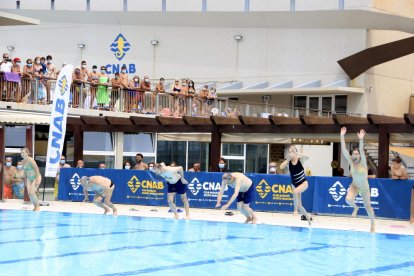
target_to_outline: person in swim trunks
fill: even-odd
[[[227,204],[223,205],[220,209],[225,210],[237,199],[237,207],[238,211],[246,217],[245,224],[250,222],[253,224],[257,224],[257,218],[253,210],[251,209],[250,204],[253,200],[254,190],[254,186],[251,179],[243,174],[238,172],[232,173],[226,173],[222,175],[222,183],[220,191],[218,195],[217,200],[216,207],[220,207],[222,198],[227,186],[234,188],[234,192]]]
[[[366,133],[362,128],[357,134],[359,141],[359,149],[354,149],[351,157],[346,148],[344,136],[345,136],[347,129],[344,127],[342,127],[340,133],[341,145],[342,153],[348,162],[350,166],[350,170],[352,177],[352,182],[350,186],[347,191],[346,198],[346,202],[354,208],[352,215],[354,217],[356,217],[359,207],[355,203],[355,198],[359,192],[363,200],[365,208],[369,217],[371,220],[371,225],[370,232],[375,232],[375,214],[370,202],[370,189],[368,181],[368,169],[366,157],[364,151],[364,146],[363,139]]]
[[[298,210],[303,215],[311,226],[311,219],[310,215],[306,211],[302,204],[301,194],[307,190],[308,186],[308,181],[306,180],[304,168],[301,162],[305,162],[308,158],[308,157],[299,152],[293,144],[288,150],[288,158],[280,165],[280,169],[284,170],[287,165],[289,166],[289,170],[291,178],[293,193],[294,206],[294,210]]]
[[[93,203],[99,207],[105,209],[104,214],[106,214],[110,211],[109,208],[113,209],[113,215],[116,216],[117,212],[115,205],[110,202],[112,195],[114,191],[115,187],[114,183],[108,178],[100,176],[92,176],[88,177],[84,175],[80,180],[81,185],[83,186],[83,190],[85,195],[85,199],[89,197],[88,190],[91,190],[95,192]],[[105,201],[102,203],[102,199]]]
[[[23,158],[22,163],[23,169],[27,180],[26,182],[26,186],[28,193],[29,198],[32,203],[33,203],[34,207],[33,211],[40,211],[39,203],[37,197],[36,192],[41,182],[42,178],[38,167],[36,163],[32,157],[31,158],[29,154],[29,150],[27,147],[23,147],[21,151],[21,157]]]
[[[175,195],[179,194],[184,205],[186,215],[185,219],[190,219],[189,207],[189,203],[187,198],[186,193],[188,189],[187,184],[189,183],[184,179],[183,168],[180,166],[173,167],[167,166],[163,163],[156,163],[152,171],[166,180],[168,185],[168,192],[167,199],[169,206],[173,212],[175,219],[179,219],[177,208],[174,202]]]

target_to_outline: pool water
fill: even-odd
[[[0,275],[182,275],[342,275],[414,275],[414,236],[331,230],[265,225],[248,225],[237,223],[180,220],[121,216],[117,217],[91,214],[44,212],[35,213],[30,211],[0,210]]]

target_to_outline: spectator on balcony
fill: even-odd
[[[106,73],[106,67],[101,65],[101,69],[99,75],[99,84],[96,96],[98,106],[102,109],[108,106],[110,101],[110,97],[109,99],[108,94],[107,88],[109,84],[110,80],[108,75]]]
[[[178,111],[177,104],[178,106],[178,94],[181,90],[182,88],[181,83],[179,78],[176,78],[174,82],[171,87],[172,92],[170,93],[171,97],[170,96],[171,108],[172,106],[174,108],[175,109],[170,111],[173,113],[176,111]]]
[[[111,85],[112,87],[111,91],[110,104],[110,109],[113,110],[115,109],[117,101],[118,101],[121,91],[120,91],[122,88],[122,84],[120,78],[120,73],[115,73],[114,77],[111,81]]]
[[[5,53],[3,55],[3,59],[0,63],[0,72],[11,72],[13,65],[13,64],[9,56],[9,54]]]
[[[158,92],[165,92],[165,89],[164,84],[165,80],[164,78],[160,78],[160,79],[156,86],[155,91]]]
[[[407,170],[401,163],[401,161],[402,161],[400,157],[396,157],[392,159],[391,172],[391,178],[394,179],[400,180],[404,180],[408,179],[408,175]]]
[[[46,72],[46,68],[44,64],[42,64],[42,61],[46,59],[45,58],[37,57],[34,60],[34,75],[37,81],[37,103],[42,104],[44,104],[45,99],[46,95],[46,88],[43,81],[43,77],[44,77]]]
[[[140,85],[140,89],[142,90],[144,90],[139,92],[141,95],[141,111],[144,112],[145,110],[145,92],[151,90],[151,83],[149,78],[150,77],[146,75],[142,81],[141,81]],[[154,112],[154,109],[151,109],[151,112]],[[154,108],[155,106],[155,100],[154,102]],[[152,108],[152,104],[151,102],[151,106]]]
[[[144,164],[143,158],[144,159],[143,155],[141,153],[137,153],[136,156],[135,161],[136,159],[136,165],[134,167],[135,170],[148,170],[148,166],[145,162]]]
[[[199,107],[199,111],[201,116],[205,116],[209,115],[210,111],[209,112],[208,114],[206,111],[206,103],[209,92],[208,91],[208,85],[203,85],[202,89],[200,90],[198,95]]]
[[[216,90],[214,87],[210,89],[207,96],[207,114],[209,114],[210,113],[214,103],[217,97]]]
[[[22,73],[21,65],[21,61],[20,58],[16,57],[17,58],[14,58],[13,62],[13,66],[11,70],[12,73],[15,73],[21,75]]]
[[[132,112],[136,111],[138,102],[138,91],[137,91],[140,87],[140,80],[139,76],[135,75],[131,81],[130,80],[129,87],[130,89],[126,98],[126,104],[125,104],[127,108],[126,108],[128,112]]]
[[[82,78],[80,66],[77,66],[74,71],[73,75],[72,76],[72,97],[70,101],[71,101],[74,108],[78,107],[80,102],[80,98],[82,85],[84,81]]]
[[[181,89],[178,93],[178,99],[176,109],[178,112],[179,116],[183,116],[186,115],[187,107],[188,88],[188,85],[184,80],[181,85]]]
[[[57,77],[56,73],[56,69],[53,63],[52,62],[52,56],[50,55],[49,54],[46,58],[47,73],[46,74],[46,88],[48,95],[47,102],[49,103],[53,101],[53,91],[51,91],[53,83]]]
[[[97,65],[93,65],[92,67],[92,71],[89,73],[88,77],[88,81],[95,84],[99,82],[99,75],[97,67]]]
[[[34,72],[33,62],[32,59],[29,58],[28,60],[27,58],[26,65],[23,66],[23,77],[26,77],[31,78],[33,76]]]
[[[86,61],[82,61],[81,63],[81,67],[80,72],[81,78],[84,82],[85,81],[87,80],[89,76],[89,72],[87,68],[87,64]],[[106,67],[105,70],[106,72]]]

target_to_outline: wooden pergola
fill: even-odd
[[[69,117],[67,123],[69,132],[73,132],[74,140],[74,160],[83,159],[83,131],[139,133],[144,132],[167,133],[211,133],[210,161],[220,159],[221,138],[223,133],[247,133],[251,134],[270,133],[314,134],[314,135],[330,133],[339,135],[340,128],[344,126],[351,132],[355,133],[360,129],[364,129],[369,133],[377,133],[379,146],[378,153],[378,177],[388,178],[389,146],[391,133],[414,133],[414,114],[405,114],[403,118],[370,114],[365,117],[335,115],[331,117],[317,117],[313,116],[287,117],[269,116],[269,118],[264,118],[240,116],[236,118],[213,116],[205,118],[201,117],[189,117],[185,116],[181,118],[165,117],[145,117],[141,116],[119,117],[103,116],[97,117],[91,116]]]

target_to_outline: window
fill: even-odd
[[[5,147],[8,148],[21,148],[26,146],[26,127],[24,126],[20,126],[8,127],[9,126],[5,127]]]
[[[86,151],[113,151],[113,137],[111,133],[107,132],[84,132],[84,146],[83,150]]]
[[[347,112],[347,96],[345,95],[336,95],[335,98],[335,109],[336,113],[341,114],[346,114]]]
[[[268,144],[247,144],[246,147],[246,167],[245,172],[258,173],[266,173],[267,171],[267,164]]]
[[[141,133],[139,134],[124,134],[124,140],[123,151],[125,152],[142,153],[146,152],[153,153],[155,149],[154,148],[154,142],[153,135],[150,133]]]
[[[244,156],[244,149],[243,144],[233,143],[223,143],[222,146],[222,155],[225,156]]]
[[[163,162],[167,165],[170,165],[173,160],[178,166],[183,166],[183,168],[185,168],[186,162],[186,146],[187,142],[183,141],[158,141],[157,144],[157,162]]]
[[[209,145],[208,143],[198,142],[193,142],[189,141],[188,144],[188,157],[187,155],[188,163],[188,167],[187,169],[191,168],[194,163],[199,162],[201,165],[201,170],[204,171],[208,171],[209,157]]]

